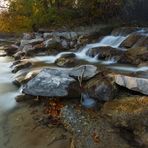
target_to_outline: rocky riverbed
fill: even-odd
[[[18,115],[23,116],[24,123],[20,122],[19,126],[26,124],[29,129],[36,123],[41,123],[38,128],[37,135],[44,134],[43,138],[36,137],[42,141],[38,146],[44,141],[45,147],[51,147],[46,143],[50,143],[48,136],[51,138],[51,129],[46,132],[41,128],[42,124],[51,125],[56,124],[55,133],[61,130],[61,134],[67,131],[65,136],[68,141],[67,146],[73,148],[73,147],[80,148],[84,147],[89,148],[105,148],[109,145],[114,148],[117,147],[148,147],[148,118],[147,120],[148,111],[148,29],[137,27],[125,27],[115,29],[108,35],[102,33],[102,28],[95,30],[83,32],[78,31],[48,32],[41,31],[37,33],[24,33],[22,37],[13,44],[2,47],[4,52],[2,56],[6,55],[14,58],[11,68],[13,75],[13,83],[19,87],[22,94],[16,97],[16,101],[21,103],[26,102],[19,109],[15,111],[13,117]],[[29,119],[38,114],[37,111],[33,115],[29,114],[35,110],[39,110],[40,117],[44,123],[37,119]],[[30,103],[40,103],[34,108],[27,108]],[[12,120],[11,113],[6,120]],[[32,147],[28,142],[25,146]],[[33,133],[31,142],[35,138]],[[11,124],[12,128],[16,125]],[[58,128],[59,124],[63,127]],[[24,132],[24,128],[22,128],[22,133]],[[24,119],[26,115],[28,118]],[[7,121],[11,123],[12,121]]]

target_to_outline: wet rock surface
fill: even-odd
[[[134,77],[123,75],[116,75],[115,78],[115,82],[119,85],[125,87],[134,91],[137,91],[146,95],[148,95],[148,79],[144,78],[140,78]]]
[[[98,100],[99,101],[108,101],[114,99],[117,95],[117,88],[114,82],[112,82],[114,81],[110,79],[105,76],[100,75],[102,76],[100,76],[98,75],[96,76],[92,79],[86,83],[85,87],[85,91],[87,92],[89,96]]]
[[[87,79],[92,77],[96,74],[97,70],[98,69],[94,66],[89,65],[85,65],[76,68],[70,69],[51,68],[49,68],[43,69],[37,76],[24,85],[23,89],[23,93],[35,96],[39,96],[58,97],[79,97],[80,95],[80,90],[78,81],[77,81],[72,77],[78,77],[82,75],[83,72],[84,74],[84,78]]]

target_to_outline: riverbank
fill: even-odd
[[[65,144],[71,148],[75,147],[80,148],[84,147],[89,148],[106,148],[108,144],[112,147],[127,147],[131,148],[136,147],[147,147],[148,143],[147,132],[147,128],[148,119],[147,117],[148,109],[147,105],[148,101],[148,76],[147,42],[148,40],[147,35],[148,31],[147,28],[131,27],[117,28],[107,35],[102,33],[102,27],[97,32],[95,27],[88,31],[80,32],[82,31],[59,32],[55,31],[51,32],[24,33],[23,38],[16,43],[5,48],[5,53],[15,59],[11,67],[12,73],[14,73],[13,81],[21,90],[22,95],[16,97],[16,101],[20,103],[17,110],[10,110],[6,130],[13,133],[10,143],[25,132],[26,129],[34,129],[32,133],[26,132],[18,143],[31,148],[35,145],[34,140],[38,139],[38,146],[51,147],[50,140],[56,141],[51,144],[56,144],[61,141],[56,139],[69,140]],[[16,131],[17,127],[21,127],[20,132]],[[8,137],[3,136],[5,141],[10,136],[8,133]],[[31,140],[26,139],[27,134]],[[51,140],[51,137],[58,137]],[[9,141],[7,146],[9,147]]]

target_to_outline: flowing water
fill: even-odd
[[[16,103],[14,99],[14,98],[18,93],[18,88],[12,84],[12,74],[10,68],[10,64],[11,66],[12,59],[8,57],[0,57],[0,114],[2,114],[8,110],[12,108],[16,105]]]
[[[126,72],[131,72],[148,71],[148,66],[139,67],[135,67],[126,65],[116,64],[116,60],[113,58],[109,59],[106,61],[101,61],[97,59],[97,56],[93,58],[86,55],[87,51],[95,47],[102,47],[109,46],[115,48],[116,48],[119,50],[126,50],[118,47],[128,36],[124,36],[120,35],[118,36],[114,36],[110,35],[105,37],[100,41],[96,43],[90,44],[88,44],[83,48],[76,52],[62,52],[54,56],[37,56],[30,59],[31,60],[35,62],[38,62],[50,64],[53,63],[59,58],[63,55],[73,53],[75,54],[77,59],[83,60],[87,61],[91,63],[97,63],[101,64],[106,65],[106,67],[114,70]],[[14,75],[11,73],[10,65],[12,64],[13,59],[12,59],[9,57],[0,57],[0,102],[0,114],[8,109],[9,109],[13,108],[16,104],[14,98],[19,92],[18,88],[15,87],[12,83]],[[23,73],[27,73],[27,70],[24,70],[17,72],[15,75],[16,76]],[[6,40],[0,39],[1,43],[5,41]],[[142,33],[144,32],[142,29],[141,31],[137,31]]]
[[[76,52],[62,52],[56,55],[46,56],[37,56],[29,59],[35,62],[37,62],[49,64],[54,63],[57,59],[63,55],[73,53],[75,54],[77,59],[84,60],[91,63],[96,63],[105,65],[108,68],[119,71],[127,72],[131,72],[148,71],[148,66],[139,67],[135,67],[126,65],[117,64],[115,59],[113,58],[109,59],[105,61],[101,61],[97,59],[97,56],[93,58],[86,55],[86,52],[90,49],[94,48],[95,47],[102,47],[109,46],[115,48],[116,48],[119,50],[126,50],[122,48],[119,48],[119,45],[129,36],[121,36],[123,35],[115,36],[112,35],[104,37],[101,41],[91,44],[88,44],[83,48]],[[15,106],[16,104],[14,100],[14,98],[19,92],[18,88],[15,87],[12,83],[14,75],[9,71],[11,71],[10,66],[11,65],[13,60],[11,58],[7,57],[0,57],[0,102],[0,113],[1,113],[9,108],[9,109]],[[20,74],[29,72],[29,70],[23,70],[16,73],[15,76],[20,75]],[[137,31],[142,33],[144,32],[143,29],[139,31]],[[0,39],[0,40],[2,44],[3,39]]]

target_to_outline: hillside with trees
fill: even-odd
[[[144,4],[147,4],[146,0],[93,0],[89,1],[83,0],[26,0],[8,0],[9,2],[8,9],[1,12],[0,19],[0,31],[6,31],[13,32],[17,31],[32,30],[32,26],[41,27],[45,27],[50,28],[54,27],[71,26],[88,25],[88,24],[104,22],[108,23],[113,22],[120,22],[127,21],[131,22],[131,18],[133,20],[147,21],[147,16],[146,14],[148,6]]]

